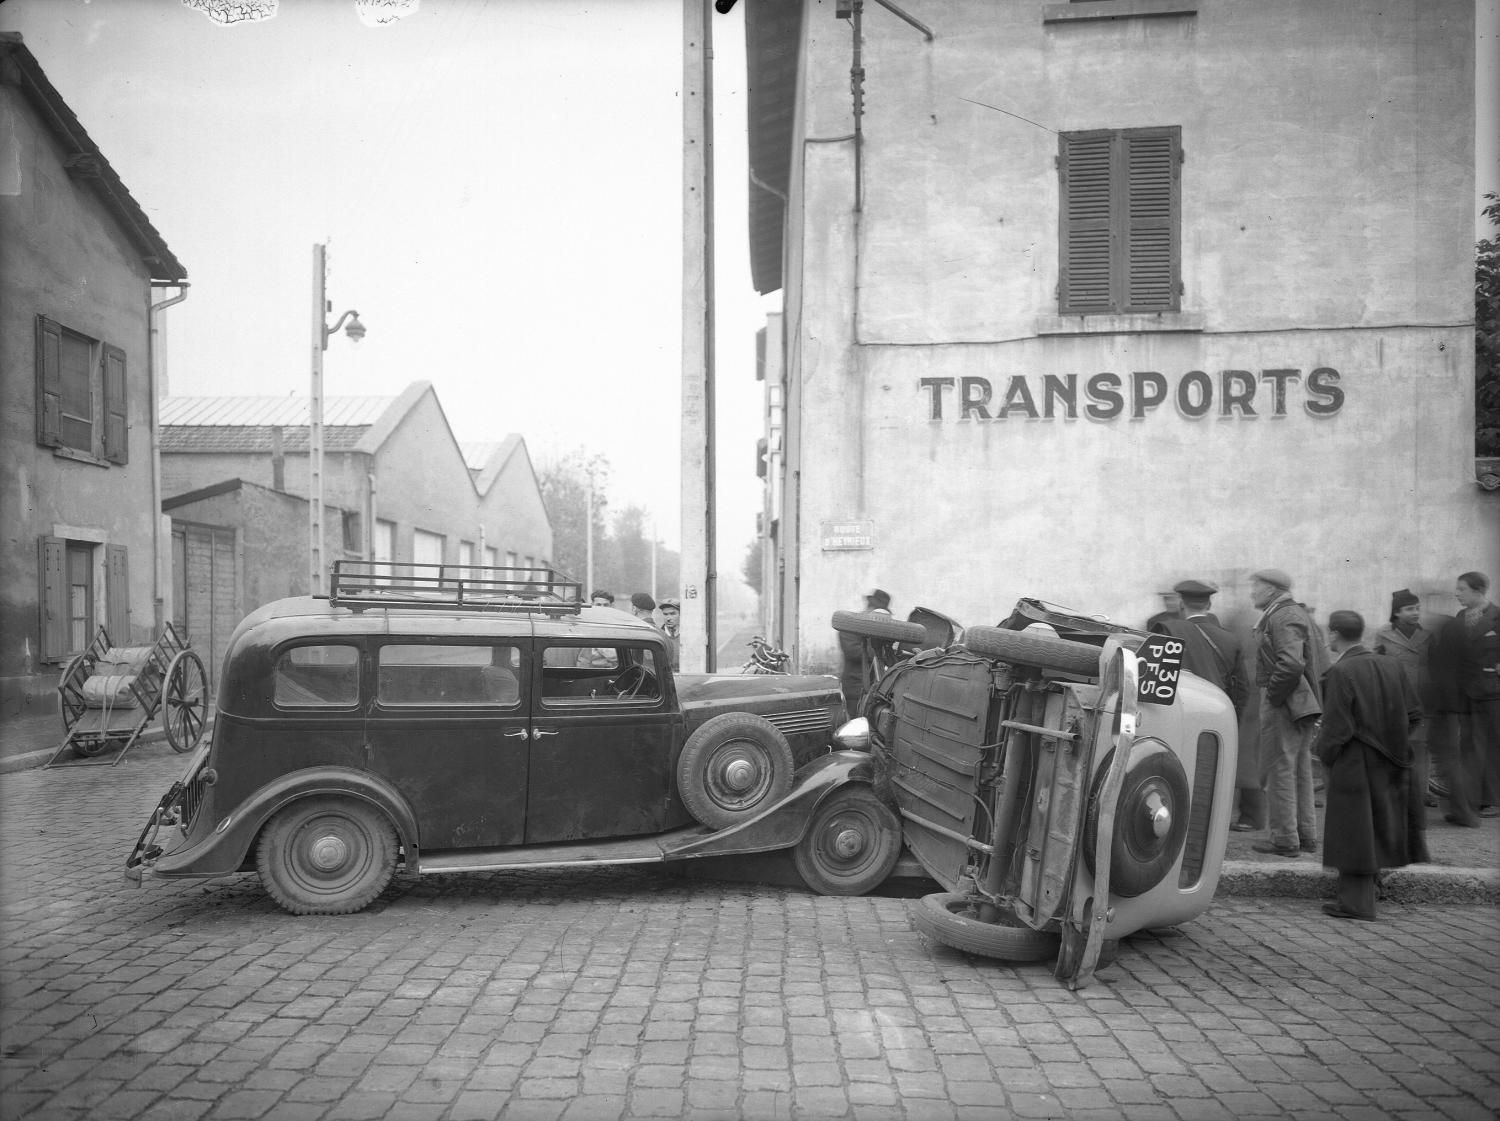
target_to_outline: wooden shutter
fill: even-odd
[[[1111,160],[1113,133],[1084,133],[1063,135],[1060,139],[1061,201],[1060,311],[1064,314],[1097,314],[1111,311],[1111,254],[1113,199]]]
[[[36,418],[37,442],[45,446],[56,447],[61,445],[61,365],[60,361],[61,329],[57,323],[39,314],[36,318]]]
[[[1177,129],[1167,130],[1130,130],[1122,135],[1123,182],[1125,191],[1123,250],[1123,310],[1140,313],[1178,309],[1179,235],[1178,229],[1179,141]]]
[[[65,541],[61,538],[46,536],[39,538],[39,661],[54,662],[61,660],[68,652],[68,605],[65,563],[66,551]]]
[[[123,349],[106,344],[103,348],[104,423],[103,444],[105,456],[111,463],[124,464],[128,462],[128,409],[126,379],[126,359]]]
[[[131,640],[128,559],[128,551],[126,545],[106,545],[105,606],[107,621],[106,628],[113,642],[119,646],[129,645]]]

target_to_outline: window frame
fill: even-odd
[[[55,455],[102,465],[126,465],[129,461],[129,375],[126,355],[123,349],[38,313],[35,323],[36,443],[53,449]],[[69,389],[64,377],[64,351],[70,346],[78,346],[85,352],[84,373],[86,378],[87,416],[68,405]],[[69,428],[86,428],[88,436],[68,433]]]
[[[1058,257],[1057,309],[1061,316],[1109,316],[1180,313],[1183,295],[1181,238],[1182,230],[1181,171],[1184,160],[1180,125],[1071,131],[1059,134]],[[1104,280],[1102,303],[1099,297],[1101,276]]]

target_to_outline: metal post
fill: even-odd
[[[310,391],[309,492],[310,573],[309,594],[318,595],[323,593],[324,553],[323,497],[323,357],[327,339],[325,316],[328,310],[325,291],[326,246],[319,242],[313,246],[313,323],[311,384]]]

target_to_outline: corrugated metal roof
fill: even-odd
[[[299,426],[261,425],[174,425],[161,427],[160,444],[162,453],[252,453],[269,454],[274,451],[274,430],[281,427],[281,448],[284,454],[307,454],[310,441],[308,427],[305,422]],[[324,426],[324,453],[335,453],[355,450],[369,429],[368,425],[350,426]]]
[[[262,426],[307,427],[310,422],[309,399],[303,395],[282,397],[171,397],[161,401],[159,422],[164,426]],[[374,424],[398,398],[392,397],[327,397],[323,404],[323,422],[325,426],[368,426]]]

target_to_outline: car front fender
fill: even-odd
[[[878,767],[873,756],[862,751],[842,750],[819,757],[797,770],[791,792],[758,815],[740,824],[703,836],[696,836],[666,848],[663,855],[666,860],[758,853],[790,847],[801,841],[818,806],[826,797],[850,783],[874,784]]]
[[[405,850],[409,872],[417,867],[418,831],[414,813],[399,792],[372,775],[339,767],[317,767],[292,772],[265,786],[219,821],[208,835],[162,854],[152,865],[152,875],[164,878],[199,878],[223,875],[243,870],[252,857],[251,848],[265,823],[284,806],[308,797],[333,795],[363,801],[376,807],[390,819]]]

